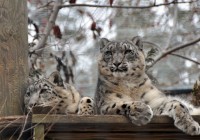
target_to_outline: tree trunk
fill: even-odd
[[[27,0],[0,0],[0,116],[19,115],[23,113],[23,96],[25,92],[27,80],[28,72],[28,62],[27,57],[28,59],[27,26]]]

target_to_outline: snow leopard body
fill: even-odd
[[[118,114],[123,115],[129,118],[132,123],[139,126],[149,123],[154,115],[167,115],[172,118],[173,118],[175,126],[184,132],[191,135],[200,135],[200,127],[198,123],[193,119],[191,115],[195,115],[200,114],[200,109],[196,108],[184,101],[175,97],[167,96],[155,87],[145,72],[145,56],[143,50],[143,43],[140,37],[136,36],[129,40],[119,41],[110,41],[105,38],[101,39],[100,44],[100,53],[98,63],[99,75],[97,88],[95,98],[96,106],[98,114],[111,114],[109,115]]]

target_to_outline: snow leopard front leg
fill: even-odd
[[[182,103],[177,100],[169,99],[167,102],[166,97],[160,106],[159,104],[159,106],[154,113],[157,115],[167,115],[173,118],[175,126],[184,132],[191,135],[199,135],[200,133],[200,128],[199,124],[195,121],[193,119],[189,112],[189,109]]]
[[[123,115],[127,116],[131,121],[134,124],[139,126],[144,125],[150,122],[153,116],[153,114],[152,110],[149,105],[147,105],[144,103],[139,101],[127,102],[110,102],[109,100],[109,103],[103,103],[105,104],[101,106],[100,111],[101,114],[108,114],[112,115],[116,114]]]

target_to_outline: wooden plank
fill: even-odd
[[[32,108],[32,113],[35,114],[49,114],[49,112],[51,112],[52,107],[50,106],[46,106],[44,107],[40,106],[36,106]]]
[[[125,117],[121,115],[99,115],[87,116],[69,115],[58,115],[40,114],[33,114],[32,117],[32,122],[35,123],[130,123],[130,121]],[[149,123],[157,123],[155,124],[162,123],[160,124],[167,123],[173,123],[173,120],[167,116],[154,116],[151,122]],[[192,117],[196,120],[196,121],[200,123],[200,116],[198,115]]]
[[[51,140],[89,140],[135,140],[133,139],[140,140],[138,139],[145,140],[199,140],[199,136],[190,136],[183,133],[164,133],[158,132],[152,133],[124,133],[120,132],[118,133],[49,133],[46,137],[46,139]]]
[[[33,114],[32,118],[32,122],[35,123],[120,123],[128,122],[128,121],[125,117],[121,116],[113,115],[106,115],[101,116],[97,115],[91,116],[85,116],[69,115],[54,115],[38,114]]]
[[[33,114],[32,119],[24,116],[18,116],[0,117],[1,135],[4,134],[7,136],[14,133],[18,128],[19,132],[16,136],[20,133],[26,119],[28,125],[25,129],[30,129],[30,123],[33,122],[33,127],[35,127],[35,133],[34,137],[41,139],[48,139],[53,138],[58,139],[71,139],[71,137],[77,140],[81,138],[90,139],[90,138],[95,139],[101,138],[112,139],[116,138],[117,139],[125,139],[138,138],[146,139],[150,138],[153,139],[157,139],[156,137],[164,138],[166,135],[168,139],[176,138],[197,139],[199,140],[200,136],[194,136],[192,137],[185,134],[176,128],[173,124],[173,120],[166,116],[160,116],[162,117],[155,116],[152,121],[148,124],[144,126],[136,126],[130,123],[126,117],[118,115],[103,115],[87,116],[65,115],[57,115],[37,114]],[[196,121],[200,122],[200,116],[193,116]],[[29,138],[31,133],[27,133]]]
[[[123,123],[119,124],[118,123],[114,124],[115,123],[110,124],[106,123],[107,124],[93,124],[95,123],[87,124],[81,124],[83,123],[75,124],[61,124],[56,123],[51,126],[50,132],[55,133],[59,132],[68,133],[72,132],[75,133],[89,133],[87,132],[95,133],[116,132],[127,132],[131,133],[140,132],[158,132],[156,131],[163,132],[179,132],[179,130],[172,124],[149,124],[142,126],[136,126],[130,123],[122,124]]]
[[[33,114],[32,118],[32,122],[35,123],[130,123],[130,121],[125,117],[121,115],[100,115],[86,116],[68,115],[57,115],[39,114]],[[152,119],[151,123],[171,123],[173,122],[172,119],[167,116],[164,116],[160,117],[156,116]],[[199,119],[198,117],[197,119]]]
[[[182,132],[174,126],[172,119],[166,116],[155,116],[149,124],[142,126],[137,126],[131,123],[126,117],[118,115],[101,115],[87,116],[65,115],[54,115],[34,114],[32,118],[32,122],[37,125],[38,123],[45,124],[45,135],[46,133],[45,139],[52,140],[56,139],[57,140],[71,139],[78,140],[94,139],[95,140],[119,140],[124,139],[122,140],[137,139],[153,139],[157,140],[162,139],[200,139],[200,136],[190,136]],[[200,116],[193,116],[196,121],[200,122]]]

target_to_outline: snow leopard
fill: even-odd
[[[97,113],[102,115],[106,114],[113,115],[117,114],[126,116],[132,123],[138,126],[144,125],[149,123],[154,115],[166,115],[174,119],[174,124],[177,128],[190,135],[200,135],[200,127],[198,123],[193,119],[191,115],[200,115],[200,109],[194,107],[185,101],[176,97],[168,96],[156,88],[148,76],[145,71],[146,69],[145,57],[142,38],[138,36],[136,36],[131,39],[124,40],[120,41],[111,41],[103,37],[100,41],[100,53],[98,59],[98,66],[99,74],[97,88],[95,95],[95,99],[97,111]]]
[[[52,114],[68,114],[89,115],[93,115],[94,113],[94,103],[93,99],[89,97],[83,97],[82,99],[79,93],[72,85],[65,83],[61,77],[59,72],[55,71],[47,78],[44,76],[39,72],[35,72],[29,76],[32,76],[28,79],[31,79],[28,86],[27,91],[24,97],[24,101],[26,109],[30,112],[32,112],[32,107],[37,106],[43,107],[48,106],[52,108],[50,112]]]

